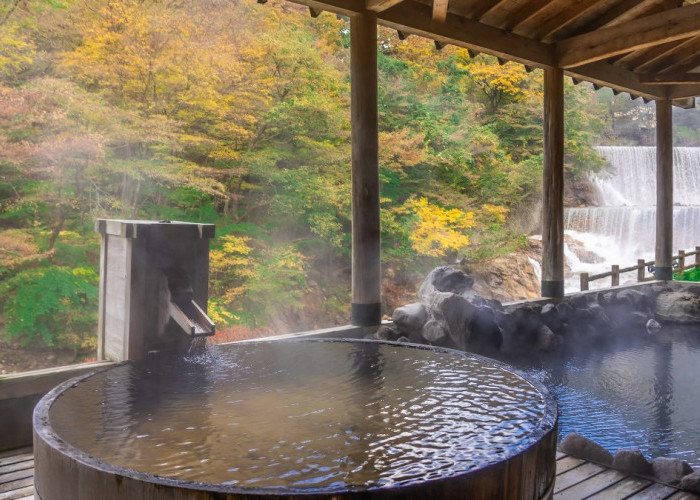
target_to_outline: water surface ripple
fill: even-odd
[[[510,457],[532,445],[531,433],[541,427],[547,402],[534,386],[500,365],[475,357],[389,344],[366,342],[292,342],[243,344],[215,347],[202,356],[184,359],[161,357],[138,363],[127,363],[87,378],[57,399],[50,411],[51,424],[61,438],[77,448],[106,463],[164,477],[248,487],[295,490],[330,490],[400,485],[458,474]]]

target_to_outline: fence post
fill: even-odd
[[[641,282],[645,281],[645,273],[646,267],[645,260],[643,259],[638,259],[637,262],[637,282]]]
[[[619,278],[620,274],[619,269],[619,265],[612,265],[611,276],[611,286],[618,286],[619,284]]]
[[[695,265],[696,267],[700,267],[700,246],[696,246],[695,249]]]
[[[580,290],[583,291],[589,290],[589,273],[580,273]]]
[[[679,268],[678,266],[678,271],[681,275],[684,271],[685,267],[685,251],[683,250],[679,250],[678,255],[679,255],[678,262]]]

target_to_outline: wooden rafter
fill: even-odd
[[[598,0],[581,0],[566,8],[561,10],[558,14],[546,21],[540,26],[536,28],[535,37],[539,39],[545,39],[573,23],[580,18],[596,7]]]
[[[698,52],[685,59],[681,62],[673,65],[666,68],[662,74],[669,73],[685,73],[690,72],[696,69],[700,64],[700,52]]]
[[[502,23],[499,27],[503,29],[512,30],[534,18],[541,15],[546,8],[551,4],[551,0],[532,0],[532,1],[525,3],[517,10],[512,13],[506,21]]]
[[[588,32],[597,30],[606,27],[618,25],[642,16],[652,9],[662,4],[665,0],[624,0],[623,2],[615,4],[602,15],[598,17],[581,29],[581,32]]]
[[[554,67],[556,63],[554,46],[533,40],[468,19],[457,16],[449,16],[444,23],[437,24],[432,22],[432,8],[428,6],[414,2],[406,1],[399,8],[389,9],[378,14],[378,19],[381,24],[391,28],[438,40],[442,42],[471,49],[536,67]]]
[[[530,0],[510,0],[506,2],[499,2],[495,7],[490,9],[479,18],[479,21],[485,24],[496,27],[502,28],[505,21],[511,16],[512,12],[522,7],[530,4]]]
[[[486,1],[482,0],[475,3],[471,10],[470,15],[467,16],[472,19],[479,20],[485,15],[493,11],[498,8],[501,4],[505,3],[508,0],[490,0]]]
[[[366,0],[366,9],[375,12],[381,12],[390,8],[402,2],[404,0]]]
[[[616,59],[614,63],[615,65],[624,67],[627,69],[634,70],[647,61],[656,58],[660,54],[666,53],[672,48],[677,46],[679,42],[678,41],[675,41],[636,51],[631,52],[623,56]]]
[[[662,85],[675,85],[700,84],[700,73],[663,73],[661,74],[657,73],[645,74],[647,73],[639,75],[639,81],[642,83],[652,83]]]
[[[652,58],[639,65],[636,70],[653,73],[662,71],[682,62],[700,52],[700,36],[696,36],[676,45],[665,52],[659,54],[654,58]]]
[[[623,68],[600,62],[595,62],[589,64],[570,69],[566,71],[566,75],[576,78],[607,87],[611,87],[620,91],[629,93],[652,99],[667,98],[669,91],[669,87],[650,84],[640,83],[637,74]]]
[[[612,56],[693,36],[700,33],[700,4],[696,4],[685,7],[674,9],[632,21],[620,26],[613,26],[563,40],[557,43],[557,50],[559,57],[559,65],[565,69],[608,58]]]
[[[440,22],[444,22],[446,19],[449,4],[449,0],[433,0],[433,4],[432,17],[433,21]]]

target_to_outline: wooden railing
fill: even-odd
[[[585,273],[580,273],[580,287],[581,291],[589,290],[589,283],[592,281],[609,277],[611,278],[611,286],[619,286],[620,274],[637,271],[637,282],[651,281],[655,279],[653,276],[646,276],[646,272],[653,273],[655,261],[647,261],[638,258],[637,265],[624,268],[620,268],[619,265],[612,265],[611,271],[592,275]],[[672,256],[673,262],[674,272],[680,272],[700,266],[700,246],[696,246],[695,251],[689,252],[680,249],[677,255]],[[686,259],[695,255],[692,264],[686,264]]]

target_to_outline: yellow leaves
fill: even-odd
[[[474,225],[474,214],[470,212],[465,212],[456,208],[448,209],[435,205],[430,204],[426,197],[417,199],[409,199],[404,205],[404,210],[414,213],[417,219],[410,237],[411,244],[414,250],[422,255],[437,257],[445,256],[449,252],[457,252],[469,245],[469,236],[465,233]]]

